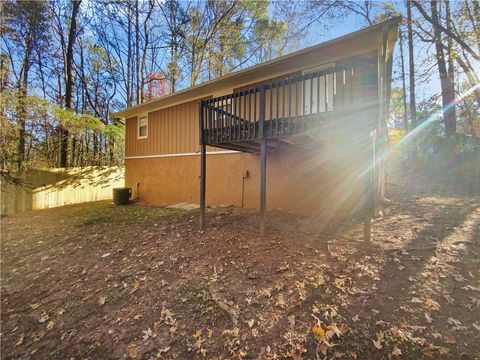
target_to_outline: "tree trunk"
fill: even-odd
[[[403,34],[401,30],[399,30],[400,51],[401,63],[402,88],[403,94],[402,93],[403,107],[403,126],[406,133],[408,133],[409,130],[407,112],[407,105],[406,86],[405,65],[404,57],[403,40]]]
[[[408,38],[409,60],[409,82],[410,92],[409,96],[410,104],[410,118],[411,128],[414,129],[417,125],[416,113],[415,82],[415,73],[414,50],[412,22],[411,4],[408,0],[406,1],[407,11],[407,32]],[[417,144],[415,136],[412,139],[411,150],[412,156],[412,160],[415,162],[417,158]]]
[[[127,107],[132,106],[132,83],[131,79],[132,69],[132,52],[131,35],[132,37],[131,21],[128,21],[127,30],[127,74],[126,89]],[[129,0],[127,4],[128,10],[128,19],[131,19],[131,3]]]
[[[65,104],[66,108],[73,111],[73,83],[74,79],[73,58],[74,45],[77,33],[76,34],[77,16],[79,11],[81,0],[77,0],[73,2],[70,28],[69,32],[66,56],[66,81]],[[69,134],[68,130],[62,125],[61,132],[60,167],[68,167],[68,156]]]
[[[450,139],[453,138],[456,132],[455,98],[455,92],[453,80],[449,78],[442,42],[442,34],[438,26],[433,26],[437,63],[440,77],[442,98],[443,118],[446,136]],[[439,21],[437,5],[437,0],[432,0],[430,4],[431,6],[431,13],[433,21],[438,23]],[[446,20],[450,22],[450,19]]]
[[[139,1],[135,1],[135,48],[136,70],[136,77],[135,75],[136,83],[136,104],[141,104],[140,93],[140,42],[139,19]]]
[[[26,121],[26,101],[28,81],[28,76],[30,67],[31,43],[29,35],[25,47],[25,54],[23,64],[23,70],[22,77],[19,83],[19,96],[17,108],[18,139],[17,151],[18,155],[17,162],[18,170],[21,171],[24,165],[25,157],[25,143]]]

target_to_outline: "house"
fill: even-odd
[[[260,208],[264,222],[266,209],[329,209],[333,211],[351,211],[375,207],[383,191],[385,170],[383,156],[386,140],[386,121],[389,105],[393,50],[400,18],[394,18],[361,30],[198,85],[121,111],[116,115],[126,120],[125,156],[126,186],[133,188],[133,196],[152,204],[164,205],[184,202],[201,204],[202,224],[205,205],[229,204],[237,207]]]

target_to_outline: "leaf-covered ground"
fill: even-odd
[[[480,358],[480,202],[478,198],[457,193],[413,174],[408,180],[398,178],[389,183],[388,195],[391,200],[382,217],[373,222],[372,244],[363,243],[361,222],[353,217],[344,221],[329,220],[327,224],[321,216],[302,216],[281,212],[269,213],[269,235],[259,239],[256,212],[237,209],[213,209],[208,212],[208,229],[203,233],[197,231],[197,213],[142,206],[115,207],[106,202],[93,203],[41,211],[2,219],[1,357],[7,359],[98,359],[121,358],[146,359],[312,359],[321,358],[363,359]]]

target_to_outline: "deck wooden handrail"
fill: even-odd
[[[225,95],[201,101],[200,108],[201,117],[200,126],[201,140],[210,145],[227,144],[231,142],[254,141],[259,141],[265,138],[276,138],[297,134],[317,125],[321,125],[326,119],[333,118],[339,119],[353,113],[358,113],[377,104],[363,104],[355,98],[364,81],[361,71],[361,66],[350,64],[342,66],[338,66],[301,75],[291,76],[261,84]],[[341,92],[342,98],[338,99]],[[338,126],[343,126],[339,121]]]

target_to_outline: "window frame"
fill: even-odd
[[[143,114],[138,116],[137,119],[137,139],[146,139],[148,138],[149,128],[149,121],[148,112],[147,114]],[[140,134],[140,130],[141,126],[140,125],[140,121],[143,119],[147,120],[146,121],[146,135],[142,136]]]

